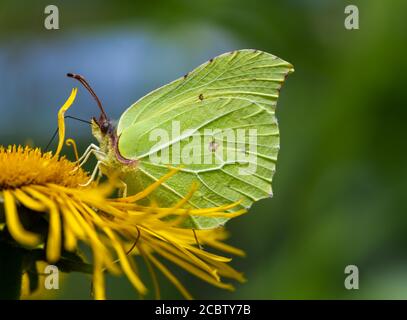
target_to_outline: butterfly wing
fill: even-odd
[[[164,183],[152,196],[161,206],[170,206],[181,199],[189,190],[193,182],[199,182],[200,188],[189,201],[191,207],[202,208],[224,205],[241,200],[241,207],[250,207],[253,202],[272,195],[271,185],[279,149],[279,131],[275,111],[280,89],[288,74],[293,71],[292,65],[271,54],[255,50],[240,50],[224,54],[212,59],[198,67],[190,73],[150,93],[129,107],[119,120],[118,129],[119,140],[118,147],[121,154],[125,158],[138,160],[138,166],[135,171],[127,173],[124,179],[128,186],[129,193],[134,193],[150,184],[168,172],[168,165],[181,166],[181,171]],[[214,228],[224,223],[228,219],[222,218],[192,217],[187,226],[198,229]]]

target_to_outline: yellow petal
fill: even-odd
[[[124,273],[125,273],[127,277],[133,285],[141,294],[145,294],[147,291],[146,287],[144,285],[141,281],[139,277],[133,270],[128,260],[128,258],[121,244],[116,238],[111,230],[107,228],[103,228],[107,236],[111,239],[112,245],[118,255],[118,257],[119,261]]]
[[[144,252],[144,251],[140,246],[139,251],[142,256],[144,261],[145,261],[147,268],[148,271],[151,276],[153,284],[155,291],[155,298],[156,300],[160,300],[161,298],[161,293],[159,283],[156,272],[155,271],[152,265]]]
[[[149,260],[165,275],[170,282],[174,284],[174,285],[185,298],[189,300],[193,299],[192,295],[191,295],[177,278],[160,262],[152,255],[146,251],[146,255]]]
[[[93,278],[93,282],[94,298],[97,300],[104,300],[106,299],[105,292],[105,282],[103,272],[103,266],[101,257],[94,250],[94,261]]]
[[[41,212],[45,210],[46,208],[42,203],[35,200],[20,189],[17,189],[13,191],[14,195],[21,204],[26,207],[32,210]]]
[[[64,104],[60,109],[58,113],[58,126],[59,130],[58,131],[59,137],[59,141],[56,153],[54,154],[57,156],[59,155],[61,151],[64,144],[65,134],[65,120],[64,116],[66,111],[67,111],[74,101],[77,93],[77,88],[73,88],[71,93],[69,97]]]
[[[4,189],[3,194],[4,201],[6,221],[7,227],[10,233],[15,240],[23,245],[30,246],[37,246],[40,242],[40,237],[36,234],[25,230],[20,221],[18,215],[14,197],[10,191]]]
[[[169,172],[147,187],[142,191],[132,196],[131,196],[124,198],[117,199],[117,201],[122,202],[135,202],[146,197],[159,187],[167,180],[177,173],[180,169],[181,168],[172,168]]]
[[[59,212],[57,208],[54,204],[50,203],[50,220],[48,236],[46,252],[47,260],[52,263],[57,261],[60,257],[61,249],[61,224]]]

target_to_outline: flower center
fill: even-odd
[[[87,182],[89,178],[86,172],[76,166],[77,165],[63,157],[60,158],[50,152],[42,153],[40,149],[36,148],[17,146],[13,145],[6,148],[0,146],[0,190],[17,188],[28,185],[38,185],[55,184],[67,187],[76,187]]]

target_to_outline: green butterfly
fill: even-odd
[[[144,96],[128,108],[121,116],[117,128],[113,127],[96,95],[85,80],[77,75],[68,75],[81,81],[96,99],[101,110],[100,118],[92,120],[92,131],[100,146],[91,145],[81,160],[86,160],[92,152],[99,161],[93,177],[99,167],[105,175],[120,175],[126,194],[135,194],[168,173],[168,166],[180,167],[179,172],[167,180],[149,196],[161,206],[168,207],[172,206],[186,195],[194,182],[199,182],[199,189],[188,202],[191,207],[198,208],[214,207],[241,201],[239,209],[250,207],[254,202],[272,195],[271,182],[275,170],[279,146],[279,131],[275,111],[280,89],[288,74],[294,71],[291,64],[269,53],[247,49],[226,53],[209,60],[184,76]],[[184,227],[199,229],[215,228],[225,223],[227,218],[191,217]]]

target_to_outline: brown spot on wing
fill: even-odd
[[[210,152],[214,152],[218,149],[219,145],[216,141],[211,141],[209,144],[209,150]]]

